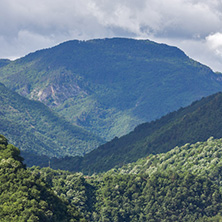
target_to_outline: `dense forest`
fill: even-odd
[[[52,221],[64,222],[69,221],[85,221],[76,208],[65,200],[56,196],[51,188],[40,177],[40,173],[33,173],[26,169],[25,165],[22,162],[23,158],[20,155],[19,149],[8,143],[6,138],[0,135],[0,221],[13,221],[17,222],[19,221],[23,222]]]
[[[0,161],[1,166],[0,170],[0,187],[1,191],[0,204],[0,214],[1,221],[108,221],[124,222],[139,221],[219,221],[222,219],[222,192],[221,188],[222,178],[222,164],[221,160],[222,150],[222,139],[216,139],[210,138],[205,142],[199,142],[195,144],[187,144],[181,147],[176,147],[169,152],[155,155],[151,155],[132,164],[126,165],[121,168],[115,168],[105,173],[88,176],[81,173],[71,173],[71,172],[38,167],[26,168],[22,162],[22,158],[19,154],[19,149],[8,143],[6,138],[0,135],[0,146],[1,150]]]

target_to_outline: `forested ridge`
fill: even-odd
[[[148,156],[150,154],[164,153],[176,146],[181,146],[187,143],[193,143],[206,140],[210,137],[221,138],[222,132],[222,93],[218,93],[202,99],[193,103],[189,107],[182,108],[163,117],[155,121],[142,124],[135,128],[131,133],[119,138],[115,138],[111,141],[101,146],[82,157],[67,157],[63,159],[51,159],[51,167],[55,169],[63,169],[73,171],[80,171],[91,174],[95,172],[101,172],[106,171],[116,166],[120,166],[124,164],[136,161],[140,158]],[[43,166],[48,166],[48,161],[42,161]]]
[[[205,142],[199,142],[195,144],[187,144],[180,147],[176,147],[169,152],[155,155],[151,155],[132,164],[126,165],[121,168],[115,168],[105,173],[88,176],[81,173],[75,173],[47,168],[32,167],[26,169],[19,154],[19,149],[8,143],[4,136],[0,136],[0,146],[1,150],[0,157],[0,187],[1,191],[0,206],[0,215],[1,221],[106,221],[114,222],[153,221],[221,221],[222,205],[222,192],[221,188],[222,180],[222,163],[221,159],[222,151],[222,139],[216,139],[210,138]]]

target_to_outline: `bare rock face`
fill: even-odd
[[[81,83],[81,77],[77,76],[74,74],[66,72],[67,73],[59,73],[59,75],[55,76],[55,78],[48,79],[45,83],[42,84],[42,87],[37,87],[32,90],[29,94],[31,99],[39,100],[50,107],[55,107],[60,105],[65,101],[70,98],[72,98],[79,95],[83,96],[88,95],[86,91],[82,89],[79,83]]]

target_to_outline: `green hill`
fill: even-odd
[[[6,138],[0,135],[0,221],[21,222],[47,221],[60,222],[64,222],[85,221],[74,206],[67,203],[67,201],[56,196],[52,189],[41,179],[39,174],[32,173],[26,169],[22,162],[22,158],[19,154],[19,149],[8,143]]]
[[[187,221],[194,222],[221,221],[222,217],[222,195],[221,191],[222,177],[222,139],[217,139],[209,138],[207,141],[194,144],[187,144],[181,147],[177,147],[166,153],[151,155],[136,162],[126,165],[121,168],[115,168],[105,173],[89,176],[85,176],[81,173],[77,173],[73,174],[67,171],[55,170],[47,168],[31,168],[32,172],[38,173],[39,171],[43,180],[48,182],[52,188],[59,196],[63,197],[76,206],[79,211],[83,213],[88,221],[112,221],[125,222],[138,221],[142,222],[147,221]]]
[[[204,142],[199,142],[193,145],[187,144],[181,147],[176,147],[170,151],[164,154],[151,155],[132,164],[126,165],[118,169],[116,168],[102,174],[95,174],[91,176],[85,176],[81,173],[71,173],[67,171],[55,170],[48,168],[43,168],[35,167],[26,169],[22,162],[22,158],[19,153],[19,149],[8,143],[6,138],[0,134],[0,221],[49,221],[58,222],[90,221],[101,222],[105,221],[109,222],[158,221],[184,221],[196,222],[221,221],[222,215],[222,194],[221,190],[222,176],[222,163],[221,159],[222,151],[222,139],[215,139],[211,138]],[[85,220],[82,215],[87,219]]]
[[[63,118],[59,117],[56,113],[52,112],[49,108],[40,102],[29,100],[10,90],[0,83],[0,133],[5,135],[11,142],[20,147],[22,151],[24,151],[41,155],[54,156],[61,157],[67,155],[81,155],[90,151],[103,142],[102,139],[87,132],[83,129],[77,126],[72,125]]]
[[[3,82],[6,86],[31,99],[40,100],[66,118],[66,119],[107,140],[111,140],[116,136],[124,135],[141,123],[157,119],[164,115],[181,107],[187,106],[192,102],[203,97],[217,92],[221,90],[221,74],[216,74],[209,68],[191,59],[180,50],[178,48],[157,43],[147,40],[139,40],[114,38],[112,39],[100,39],[85,41],[79,41],[75,40],[63,43],[55,47],[38,51],[3,66],[0,70],[0,82]]]
[[[55,168],[65,169],[73,171],[82,171],[86,173],[89,173],[106,171],[116,166],[120,166],[126,163],[134,162],[140,158],[145,157],[151,154],[166,152],[177,146],[181,146],[187,143],[194,143],[198,141],[204,141],[211,136],[217,138],[221,138],[222,134],[222,93],[217,93],[217,94],[204,98],[199,101],[195,102],[189,106],[169,114],[163,117],[158,120],[142,124],[135,128],[131,133],[119,138],[115,138],[111,141],[101,146],[82,157],[73,157],[62,159],[52,159],[52,167]]]
[[[221,161],[222,153],[222,139],[215,139],[211,137],[206,141],[202,142],[198,142],[194,144],[188,143],[182,146],[174,148],[166,153],[162,153],[154,155],[150,155],[145,158],[142,158],[135,162],[127,164],[120,168],[111,169],[110,174],[112,171],[119,174],[146,174],[151,175],[157,172],[169,171],[173,171],[179,173],[188,171],[196,175],[207,175],[213,181],[220,185],[221,185],[222,179],[220,177],[222,166],[222,159]]]

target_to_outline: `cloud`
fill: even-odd
[[[191,58],[200,62],[208,66],[214,70],[214,71],[218,71],[222,72],[222,47],[221,43],[222,39],[221,33],[214,33],[216,34],[211,34],[202,39],[196,38],[189,38],[185,39],[177,38],[164,38],[162,37],[158,38],[154,38],[154,41],[161,43],[164,42],[167,44],[179,47],[181,49]]]
[[[126,31],[138,36],[142,35],[146,36],[152,34],[158,36],[174,36],[189,37],[204,36],[209,33],[218,31],[221,27],[222,10],[220,10],[221,1],[217,0],[206,1],[164,0],[114,0],[110,1],[100,0],[86,0],[82,1],[72,0],[40,0],[1,0],[0,6],[0,34],[5,35],[13,36],[21,30],[26,30],[43,35],[55,35],[59,33],[73,37],[91,38],[98,35],[114,35],[119,33],[113,33],[113,30],[118,30],[122,29]]]
[[[124,37],[147,38],[154,40],[163,40],[167,43],[171,43],[186,50],[187,55],[196,55],[200,54],[198,58],[205,56],[221,61],[221,48],[220,44],[215,46],[216,43],[220,42],[222,30],[222,4],[221,0],[130,0],[86,0],[82,1],[72,0],[2,0],[0,2],[0,44],[1,48],[0,57],[14,57],[21,56],[30,52],[41,48],[50,47],[61,42],[71,39],[87,39],[120,36]],[[215,67],[222,70],[222,65]],[[203,47],[206,53],[202,53]],[[211,56],[206,54],[211,53]]]
[[[220,2],[221,1],[213,1],[213,3],[209,3],[208,1],[195,1],[173,0],[166,0],[132,1],[122,1],[114,0],[105,7],[101,2],[101,0],[93,1],[93,10],[92,12],[100,24],[107,27],[115,27],[117,26],[127,30],[137,35],[149,35],[160,36],[179,37],[183,38],[186,37],[193,38],[206,36],[209,33],[221,29],[221,24],[222,12],[217,8]]]
[[[218,33],[212,34],[206,37],[206,40],[209,47],[216,55],[218,55],[222,57],[222,33],[216,32]]]

